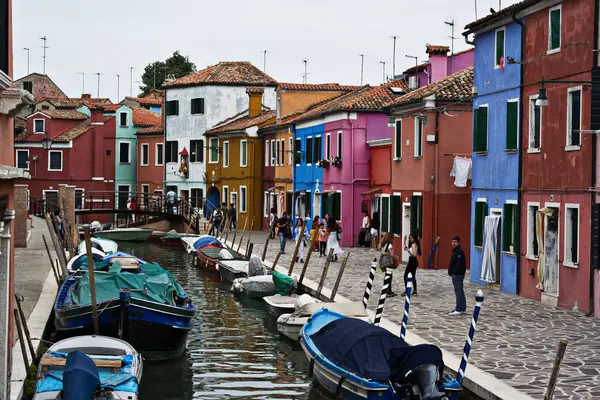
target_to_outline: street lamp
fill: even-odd
[[[43,149],[47,151],[51,148],[52,144],[52,139],[50,139],[47,135],[45,138],[41,140],[41,144]]]
[[[542,85],[539,90],[538,97],[535,103],[536,106],[548,106],[549,102],[547,96],[545,87]]]
[[[578,84],[585,85],[584,90],[586,90],[593,85],[595,88],[599,88],[599,83],[594,81],[574,80],[545,80],[542,76],[542,80],[540,82],[541,86],[539,90],[538,97],[535,103],[536,106],[548,106],[549,103],[545,87],[544,85],[548,83],[559,84]]]

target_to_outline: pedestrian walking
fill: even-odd
[[[379,266],[384,273],[386,272],[388,268],[393,269],[397,269],[399,263],[397,257],[394,253],[393,247],[394,233],[387,233],[383,238],[381,243],[382,251],[379,262]],[[394,297],[398,295],[392,290],[392,280],[391,280],[388,287],[387,296],[390,297]]]
[[[235,230],[237,227],[237,211],[235,207],[235,203],[231,203],[229,210],[230,222],[229,226],[229,230]]]
[[[129,207],[129,208],[132,212],[131,217],[132,222],[135,223],[136,221],[136,213],[138,209],[137,201],[135,197],[133,197],[130,202]]]
[[[167,193],[166,195],[167,209],[168,214],[173,214],[176,196],[176,193],[170,188]]]
[[[451,276],[456,299],[456,304],[455,309],[449,312],[449,316],[458,316],[466,314],[466,301],[463,284],[464,282],[464,277],[466,273],[466,259],[464,251],[460,244],[460,237],[455,235],[452,239],[452,254],[448,270],[448,275]]]
[[[328,237],[328,233],[324,223],[320,223],[319,228],[318,234],[319,250],[320,257],[324,257],[326,256],[326,252]]]
[[[313,250],[318,250],[319,248],[318,240],[319,224],[319,216],[315,216],[314,220],[313,218],[311,229],[309,233],[310,233],[310,240],[312,244],[313,242]]]
[[[212,236],[216,234],[218,234],[220,226],[222,222],[223,218],[223,212],[220,204],[213,212],[213,213],[209,221],[210,224],[211,222],[211,227],[208,234]]]
[[[269,217],[270,235],[270,239],[274,239],[275,237],[275,232],[276,214],[276,210],[273,206],[270,211]]]
[[[370,235],[370,229],[371,221],[367,211],[365,211],[363,217],[362,223],[360,229],[358,240],[358,243],[360,247],[366,247],[367,241],[367,233],[369,232]]]
[[[344,253],[338,242],[341,240],[342,227],[336,222],[335,218],[330,216],[327,221],[327,230],[329,234],[327,245],[326,254],[329,254],[331,248],[334,250],[333,257],[332,261],[338,261],[338,256]]]
[[[54,220],[56,224],[56,228],[58,235],[58,237],[61,242],[61,244],[64,240],[64,232],[63,228],[62,219],[60,216],[60,211],[58,208],[55,212],[55,215]]]
[[[304,254],[304,248],[306,247],[309,236],[305,226],[304,231],[302,227],[303,223],[303,218],[297,218],[296,225],[294,230],[294,234],[296,242],[298,246],[298,251],[297,256],[295,262],[305,263],[303,258]],[[299,241],[299,246],[298,244]]]
[[[284,211],[281,218],[277,220],[276,226],[278,229],[278,233],[280,241],[280,252],[285,255],[285,249],[288,232],[289,219],[287,216],[287,212]]]
[[[408,242],[403,249],[409,253],[409,258],[407,266],[404,275],[405,289],[408,282],[408,275],[412,273],[413,290],[412,295],[417,295],[417,285],[416,272],[418,268],[418,263],[417,256],[421,256],[422,254],[419,238],[414,234],[410,234],[408,238]],[[402,296],[406,296],[406,289],[402,294]],[[403,239],[406,240],[406,237]]]
[[[371,248],[373,248],[377,250],[380,248],[379,245],[379,239],[380,219],[379,214],[378,212],[374,212],[370,222],[371,244]]]

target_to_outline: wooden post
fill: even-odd
[[[306,222],[303,220],[300,233],[300,239],[299,241],[297,237],[296,240],[296,245],[293,253],[292,258],[288,272],[288,276],[292,276],[291,275],[293,271],[299,249],[299,247],[302,242],[304,238],[304,231]]]
[[[329,300],[330,302],[334,302],[335,296],[339,287],[343,273],[349,258],[350,253],[346,251],[346,254],[342,263],[335,283]]]
[[[227,226],[229,225],[230,219],[229,214],[226,219],[222,222],[226,225],[224,225],[222,223],[221,230],[222,228],[221,233],[219,239],[220,240],[222,240],[225,235]]]
[[[299,280],[299,283],[302,283],[303,280],[308,266],[311,258],[312,253],[314,250],[314,244],[316,240],[313,237],[310,242],[310,247],[307,254],[302,270]]]
[[[560,340],[559,347],[555,359],[552,371],[550,377],[544,400],[552,400],[554,393],[560,367],[568,342],[567,340]]]
[[[331,260],[333,257],[333,253],[334,249],[333,248],[329,251],[327,259],[325,263],[320,282],[319,283],[316,295],[316,297],[318,300],[321,296],[321,292],[323,288],[327,274],[328,270]]]
[[[235,242],[238,230],[237,229],[236,227],[236,231],[235,229],[234,234],[231,242],[232,244],[230,248],[233,250],[234,246],[235,246]]]
[[[16,326],[23,358],[24,360],[25,366],[27,373],[29,370],[30,366],[24,341],[23,333],[21,323],[17,309],[15,309],[17,308],[13,309]]]
[[[252,254],[253,249],[254,245],[252,242],[248,244],[246,254],[246,258],[248,258],[249,259]]]
[[[262,257],[262,261],[264,261],[265,260],[269,242],[270,242],[271,236],[272,231],[274,231],[274,226],[269,229],[267,237],[263,250]]]
[[[90,279],[91,300],[94,334],[98,335],[99,331],[98,318],[96,299],[95,274],[93,258],[90,235],[90,230],[89,225],[84,226],[85,243],[88,266],[88,271]]]
[[[15,298],[18,311],[21,320],[23,325],[23,329],[25,334],[32,359],[32,363],[36,365],[36,353],[34,349],[29,330],[27,324],[25,316],[21,306],[22,296],[15,294]]]
[[[61,269],[64,277],[68,276],[68,272],[66,267],[67,263],[66,256],[62,247],[55,233],[53,224],[48,214],[46,214],[45,218],[49,231],[50,237],[53,243],[54,248],[59,260]]]
[[[252,234],[254,221],[254,216],[251,223],[251,224],[248,238],[246,244],[246,249],[249,246]]]
[[[277,264],[282,253],[280,252],[279,252],[276,257],[272,265],[272,270],[275,270]]]
[[[57,258],[57,264],[58,272],[57,270],[60,280],[61,280],[67,277],[68,276],[68,272],[66,268],[62,269],[62,265],[60,265],[60,260],[59,262]],[[43,240],[46,248],[49,259],[50,262],[54,270],[54,268],[53,260],[47,242],[47,241],[44,235],[42,235]]]
[[[239,252],[243,239],[245,231],[247,227],[247,224],[248,218],[246,217],[243,230],[241,235],[239,244],[237,250],[237,252]],[[234,240],[233,245],[235,245],[235,241]]]

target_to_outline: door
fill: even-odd
[[[238,193],[236,192],[232,192],[231,195],[231,203],[233,204],[239,214],[238,199]]]
[[[118,193],[118,202],[117,207],[120,211],[126,209],[127,202],[129,198],[130,192],[130,186],[128,185],[118,185],[117,191]]]
[[[552,211],[552,215],[546,215],[545,220],[544,258],[544,294],[558,297],[558,276],[559,272],[558,233],[558,208],[550,208]]]
[[[287,214],[291,216],[292,214],[293,197],[293,193],[291,192],[286,192],[286,210]]]
[[[46,213],[50,212],[54,212],[59,209],[60,209],[58,197],[58,191],[45,191],[43,192],[44,196],[45,211]]]
[[[407,239],[410,233],[411,221],[411,208],[410,203],[403,203],[402,234],[402,241],[406,237]],[[408,262],[409,256],[408,252],[402,251],[402,262]]]
[[[207,211],[206,211],[208,216],[212,215],[213,211],[217,208],[220,203],[220,194],[218,189],[214,186],[213,186],[208,190],[207,199],[207,203],[206,207]]]
[[[323,216],[327,215],[332,218],[333,214],[334,197],[328,193],[325,198],[323,213],[324,214]]]

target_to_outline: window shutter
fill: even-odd
[[[197,143],[198,143],[197,150],[196,158],[198,162],[204,162],[204,157],[203,159],[204,153],[204,141],[202,140],[198,140]]]
[[[592,203],[592,223],[591,236],[592,256],[592,260],[591,267],[594,269],[600,269],[600,203]]]
[[[581,141],[580,139],[581,135],[580,129],[581,129],[580,113],[581,111],[581,91],[577,90],[570,93],[571,97],[571,130],[572,128],[571,137],[571,145],[575,146],[579,146]]]
[[[579,230],[578,221],[579,217],[578,214],[578,210],[574,208],[575,209],[571,209],[571,250],[570,248],[571,254],[571,261],[574,263],[578,263],[578,256],[577,252],[578,246],[578,228]]]
[[[504,204],[503,222],[502,239],[502,250],[508,252],[510,249],[511,242],[512,232],[513,234],[512,223],[513,219],[512,210],[513,208],[511,204]]]
[[[496,32],[496,56],[495,65],[500,65],[500,59],[505,56],[504,55],[504,36],[505,32],[504,30],[500,30]]]
[[[401,159],[402,155],[402,122],[401,120],[396,122],[395,143],[395,158]]]
[[[479,107],[478,110],[478,125],[479,123],[478,132],[478,147],[477,151],[483,151],[481,152],[487,151],[487,139],[488,117],[488,111],[487,107]]]
[[[411,196],[411,205],[410,228],[410,233],[419,236],[421,235],[420,226],[420,220],[421,196]]]
[[[199,112],[202,114],[204,114],[205,110],[205,100],[204,98],[200,98],[199,101]]]
[[[550,16],[551,32],[550,45],[550,49],[555,49],[560,47],[560,41],[561,37],[560,26],[561,12],[560,8],[555,10],[551,11]]]
[[[514,241],[513,245],[514,249],[513,250],[515,254],[519,254],[520,250],[520,233],[519,229],[520,213],[520,207],[517,205],[512,205],[512,212],[513,222],[512,224]]]
[[[483,242],[483,232],[485,217],[487,214],[487,203],[483,202],[476,202],[475,215],[475,230],[474,228],[475,244],[477,246],[482,246]]]
[[[506,149],[509,150],[516,150],[518,147],[518,110],[519,102],[507,102],[507,116]]]
[[[391,232],[399,235],[401,232],[401,217],[400,219],[401,213],[400,214],[401,206],[401,196],[392,196],[390,202],[390,208]]]
[[[382,197],[382,216],[381,231],[385,233],[390,231],[389,230],[389,206],[390,198],[388,197]]]
[[[479,151],[479,108],[474,109],[473,128],[473,148],[475,152]]]

